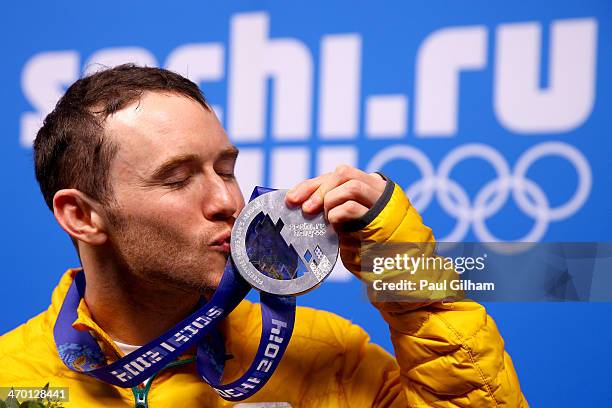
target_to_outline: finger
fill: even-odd
[[[324,209],[326,216],[330,210],[348,201],[355,201],[369,209],[373,206],[380,196],[381,193],[377,191],[374,187],[360,180],[352,179],[333,189],[326,194],[324,200]]]
[[[324,198],[327,192],[351,179],[357,179],[369,184],[374,182],[374,179],[368,174],[351,166],[346,165],[342,165],[337,167],[335,171],[325,178],[321,184],[305,203],[303,207],[305,211],[314,212],[319,211],[322,209]]]
[[[286,203],[290,205],[300,205],[313,194],[323,181],[325,177],[329,176],[330,172],[322,175],[312,178],[305,180],[301,182],[289,189],[286,195]]]
[[[332,224],[339,224],[343,223],[360,218],[368,211],[368,208],[361,204],[355,201],[348,201],[338,206],[333,208],[329,212],[327,216],[328,220]]]

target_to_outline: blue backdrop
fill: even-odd
[[[609,134],[612,100],[611,4],[603,0],[515,2],[362,2],[318,2],[242,1],[208,4],[193,2],[179,6],[164,2],[85,3],[81,2],[10,3],[0,13],[2,100],[0,170],[4,177],[2,253],[3,268],[0,333],[6,332],[47,307],[52,289],[65,269],[78,263],[71,244],[46,208],[33,177],[31,142],[41,120],[69,84],[87,71],[128,61],[171,68],[198,82],[241,151],[237,172],[245,195],[257,184],[282,188],[346,162],[371,171],[382,170],[403,186],[439,239],[459,241],[611,241],[612,141]],[[487,303],[505,339],[527,398],[534,407],[607,406],[608,368],[612,362],[612,330],[609,325],[610,303]],[[392,351],[385,325],[364,298],[356,281],[340,268],[321,288],[299,299],[299,303],[334,311],[365,327],[375,341]]]

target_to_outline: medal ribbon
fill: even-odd
[[[129,388],[142,383],[197,343],[196,365],[199,375],[223,398],[230,401],[239,401],[254,395],[271,377],[287,347],[294,327],[296,302],[295,297],[270,295],[261,291],[260,298],[262,318],[262,332],[259,346],[253,362],[242,377],[229,384],[220,384],[225,362],[225,347],[221,336],[216,327],[244,298],[251,288],[238,272],[230,256],[221,280],[211,299],[207,303],[201,302],[197,310],[165,333],[126,356],[108,364],[99,344],[89,332],[75,329],[72,324],[77,318],[77,310],[85,291],[85,273],[77,273],[68,291],[58,315],[54,328],[54,337],[60,358],[69,369],[86,374],[118,387]],[[256,186],[250,200],[273,190]],[[247,237],[246,245],[253,245],[259,238],[253,230]],[[267,243],[270,237],[265,237]]]

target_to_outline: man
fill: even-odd
[[[60,360],[52,331],[69,286],[78,274],[85,275],[87,286],[72,327],[93,334],[109,363],[163,334],[195,309],[202,296],[209,297],[218,285],[228,257],[231,227],[244,204],[233,170],[238,153],[195,84],[177,74],[161,69],[124,65],[85,77],[72,85],[46,119],[34,143],[36,174],[43,196],[61,227],[70,235],[78,251],[82,268],[67,271],[53,294],[49,309],[0,339],[0,386],[34,386],[69,387],[70,402],[65,407],[122,407],[227,406],[231,404],[221,399],[197,374],[192,351],[187,352],[142,385],[131,389],[119,388],[67,368]],[[510,359],[494,323],[481,306],[472,302],[426,302],[419,303],[381,302],[374,303],[389,326],[397,358],[371,343],[362,329],[331,313],[298,307],[294,333],[284,357],[268,384],[244,403],[286,402],[285,406],[521,407],[526,406]],[[377,174],[367,174],[352,167],[340,166],[335,172],[304,181],[287,192],[286,201],[308,213],[323,212],[340,233],[342,262],[360,277],[359,242],[433,242],[433,237],[399,187]],[[234,379],[248,367],[257,347],[261,325],[260,308],[244,300],[223,322],[220,329],[230,358],[226,363],[224,379]]]

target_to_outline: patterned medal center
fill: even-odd
[[[280,218],[276,222],[266,213],[260,212],[252,221],[248,228],[246,236],[246,245],[248,258],[252,265],[261,273],[271,278],[279,280],[286,280],[295,279],[305,274],[308,270],[302,259],[311,262],[314,258],[310,250],[305,250],[301,258],[292,243],[287,243],[283,236],[287,232],[288,228]],[[320,248],[316,244],[312,252],[320,252]]]

